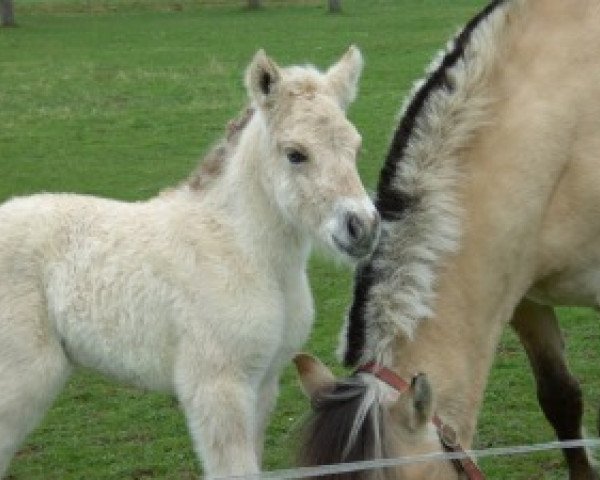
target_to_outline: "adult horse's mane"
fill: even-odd
[[[498,64],[498,58],[502,51],[504,35],[510,16],[518,16],[522,0],[494,0],[465,26],[431,64],[425,79],[416,83],[405,104],[379,179],[376,203],[383,219],[381,240],[370,261],[358,267],[355,279],[354,298],[342,336],[340,348],[345,364],[350,366],[373,358],[384,362],[390,343],[398,333],[411,337],[418,322],[431,315],[436,285],[436,274],[443,256],[456,250],[459,242],[461,213],[458,205],[456,187],[461,176],[458,154],[485,120],[485,115],[492,100],[486,88],[487,81]]]

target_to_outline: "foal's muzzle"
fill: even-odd
[[[375,212],[367,217],[359,215],[353,212],[348,212],[345,217],[344,230],[342,234],[334,235],[333,240],[338,248],[354,259],[362,259],[371,253],[374,249],[379,237],[380,227],[380,218],[379,213]]]

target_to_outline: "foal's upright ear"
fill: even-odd
[[[281,78],[281,74],[280,69],[274,61],[267,56],[265,52],[261,48],[255,55],[246,71],[245,80],[246,87],[248,91],[249,96],[259,107],[263,108],[268,105],[269,98],[272,98],[272,94],[276,90]]]
[[[342,109],[345,111],[354,100],[356,96],[358,88],[358,84],[363,67],[363,58],[361,52],[356,46],[352,45],[337,63],[330,67],[326,73],[326,77]]]
[[[299,353],[294,357],[294,361],[300,380],[303,391],[310,399],[316,391],[335,385],[335,377],[331,371],[317,358],[305,353]]]

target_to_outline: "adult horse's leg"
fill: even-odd
[[[202,359],[192,359],[188,357],[177,364],[176,371],[176,391],[187,418],[187,422],[197,455],[202,459],[205,478],[223,477],[257,473],[259,469],[254,443],[256,434],[256,407],[257,399],[256,392],[246,380],[221,369],[214,369]]]
[[[36,294],[14,285],[8,286],[0,286],[0,479],[4,475],[14,454],[23,440],[36,426],[64,384],[72,369],[59,342],[50,331],[43,318],[43,306]]]
[[[537,384],[537,394],[540,405],[546,417],[551,424],[560,440],[582,439],[582,429],[583,400],[579,383],[569,370],[564,353],[564,340],[553,308],[524,299],[514,313],[511,323],[526,350]],[[594,472],[585,448],[563,450],[569,469],[569,479],[574,480],[596,480],[600,477]]]

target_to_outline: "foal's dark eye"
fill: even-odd
[[[298,164],[306,162],[308,160],[308,156],[305,154],[297,150],[293,150],[289,152],[288,152],[287,156],[290,163],[294,164]]]

